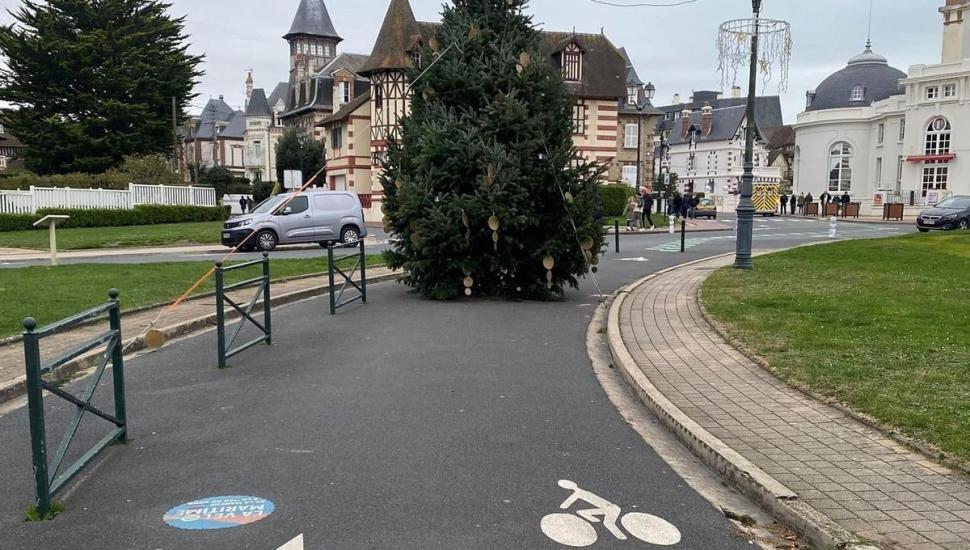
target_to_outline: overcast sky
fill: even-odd
[[[536,23],[549,30],[595,32],[603,30],[616,45],[627,48],[642,80],[654,82],[658,90],[655,105],[667,105],[676,92],[686,100],[693,90],[721,89],[715,41],[720,22],[750,16],[751,3],[747,0],[703,0],[677,7],[610,7],[583,0],[532,0],[530,9]],[[207,98],[222,95],[235,107],[243,106],[246,70],[253,69],[257,87],[271,88],[288,75],[288,50],[281,36],[287,32],[299,0],[170,0],[176,15],[186,15],[193,51],[206,54],[205,77],[197,90],[199,107]],[[789,88],[782,96],[786,123],[792,123],[805,104],[805,93],[865,48],[869,11],[869,0],[764,0],[763,17],[788,20],[793,26],[794,48]],[[875,0],[872,34],[874,50],[887,57],[892,65],[905,71],[910,65],[939,63],[942,25],[938,8],[945,0]],[[369,54],[390,0],[326,0],[338,34],[345,38],[338,51]],[[438,20],[442,0],[410,0],[418,20]],[[19,0],[0,0],[0,6],[10,9],[20,4]],[[770,84],[766,93],[777,94],[777,82]],[[10,23],[11,17],[3,10],[0,23]],[[635,3],[641,0],[612,0],[618,3]],[[650,0],[655,3],[669,3],[675,0]]]

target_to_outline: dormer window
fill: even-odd
[[[408,52],[413,65],[416,69],[421,67],[421,53],[420,49],[415,49]]]
[[[350,86],[348,82],[339,82],[337,85],[337,100],[340,105],[350,102]]]
[[[571,43],[562,53],[562,64],[563,78],[567,81],[572,81],[577,82],[581,80],[582,74],[582,52],[576,43]]]
[[[865,88],[861,86],[856,86],[851,89],[850,101],[863,101],[865,98]]]

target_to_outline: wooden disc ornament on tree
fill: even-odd
[[[471,289],[474,285],[474,280],[472,277],[468,276],[464,278],[463,283],[465,287]]]
[[[582,241],[581,242],[581,248],[584,250],[590,250],[594,247],[594,242],[592,238],[587,238]]]
[[[434,97],[436,92],[433,88],[429,86],[429,87],[425,88],[422,94],[423,97],[425,101],[431,101]]]
[[[468,38],[473,41],[477,40],[481,35],[481,30],[477,25],[473,25],[469,30],[468,34]]]
[[[463,225],[467,228],[471,227],[470,226],[470,220],[465,210],[463,208],[461,212],[461,217]]]
[[[498,217],[493,214],[488,221],[488,225],[490,229],[494,232],[498,231],[500,227],[500,221]]]
[[[566,192],[564,195],[565,200],[567,204],[573,204],[574,200],[573,196],[570,192]]]
[[[543,267],[547,270],[552,270],[555,266],[555,259],[550,255],[546,255],[542,261]]]
[[[437,39],[436,37],[431,37],[428,43],[433,52],[437,53],[440,49],[440,43]]]

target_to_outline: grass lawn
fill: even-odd
[[[171,301],[178,297],[214,265],[209,262],[184,262],[122,265],[110,264],[82,264],[53,267],[33,267],[0,270],[0,338],[21,333],[23,319],[28,316],[35,316],[41,325],[46,325],[107,301],[107,292],[112,286],[120,289],[123,309]],[[327,258],[313,259],[291,259],[271,260],[271,274],[274,279],[292,276],[326,272]],[[250,271],[227,274],[227,281],[231,282],[258,276],[259,268],[255,267]],[[368,267],[383,264],[382,255],[372,255],[367,257]],[[211,277],[197,292],[214,291],[214,282]]]
[[[146,246],[173,246],[199,244],[214,244],[220,242],[222,222],[201,222],[197,223],[167,224],[123,227],[57,229],[58,250],[68,250]],[[44,250],[49,249],[49,238],[47,228],[27,231],[0,232],[0,248],[20,248]]]
[[[807,385],[901,430],[911,436],[933,443],[946,452],[970,460],[970,283],[970,232],[957,232],[842,243],[798,249],[756,259],[756,270],[748,273],[726,268],[715,273],[703,287],[703,300],[710,313],[766,359],[782,375]]]

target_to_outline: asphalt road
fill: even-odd
[[[469,300],[443,304],[420,299],[393,283],[373,286],[368,306],[353,306],[330,318],[322,300],[312,300],[276,310],[274,346],[260,346],[232,361],[233,369],[215,370],[215,338],[212,332],[170,344],[157,352],[127,361],[128,403],[132,444],[112,448],[62,496],[66,511],[51,523],[26,523],[20,520],[33,497],[25,409],[0,412],[0,549],[277,549],[302,533],[307,548],[360,549],[458,549],[565,548],[545,535],[539,524],[572,494],[557,483],[566,479],[629,512],[652,514],[670,523],[682,538],[674,548],[695,550],[751,548],[726,519],[666,465],[613,408],[589,367],[584,334],[598,297],[648,273],[683,262],[733,250],[732,231],[692,236],[686,254],[679,254],[679,240],[668,235],[622,236],[622,254],[606,254],[598,276],[556,303]],[[168,509],[197,499],[223,495],[250,495],[272,500],[276,512],[258,523],[217,531],[184,531],[167,526],[161,519]],[[826,223],[768,218],[756,221],[756,248],[774,248],[828,239]],[[840,238],[873,238],[912,230],[900,227],[845,224]],[[597,522],[598,548],[653,548],[636,540],[621,541]],[[47,399],[53,447],[70,410]],[[74,452],[75,456],[96,438],[102,425],[87,419]],[[596,507],[577,503],[569,513]]]

